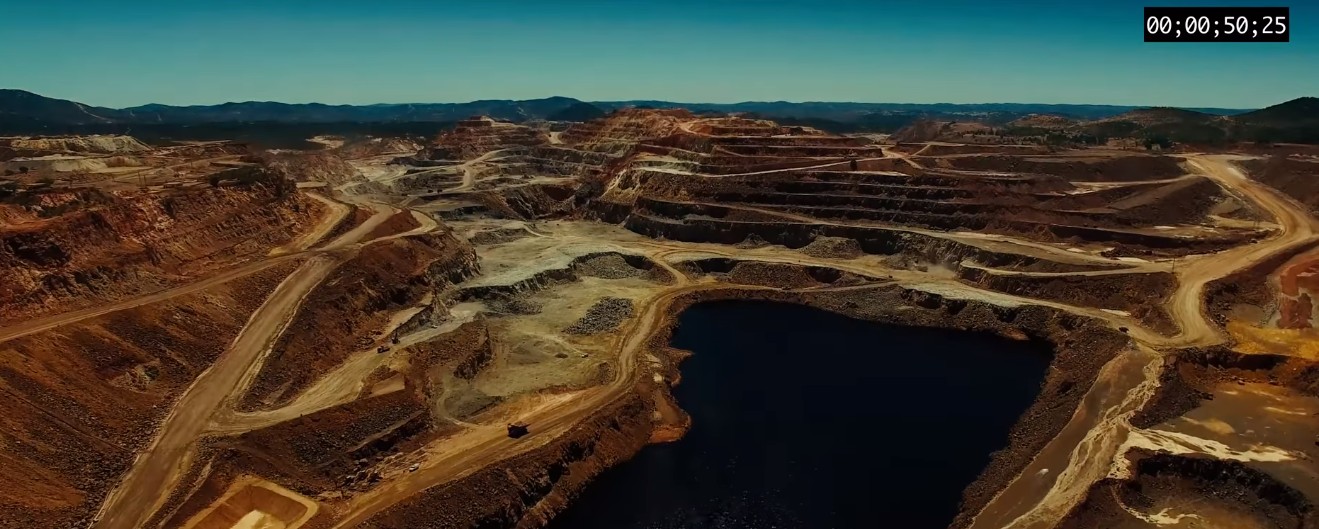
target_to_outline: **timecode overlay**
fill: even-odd
[[[1288,7],[1144,7],[1144,42],[1289,42],[1291,21]]]

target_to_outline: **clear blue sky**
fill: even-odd
[[[1211,5],[1214,1],[999,1],[887,2],[879,0],[751,1],[722,0],[472,1],[257,1],[0,0],[0,85],[101,106],[123,107],[148,103],[199,104],[254,100],[356,104],[521,99],[561,95],[588,100],[658,99],[685,102],[791,101],[1084,103],[1253,108],[1319,92],[1319,2],[1233,1],[1239,5],[1291,4],[1292,43],[1142,43],[1142,5]]]

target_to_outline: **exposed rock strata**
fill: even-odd
[[[52,330],[5,342],[0,348],[0,384],[7,388],[7,397],[0,400],[0,423],[15,448],[11,457],[0,458],[0,473],[7,481],[0,493],[0,528],[79,526],[87,521],[109,489],[151,439],[157,423],[169,411],[170,405],[198,374],[214,361],[245,323],[247,317],[298,263],[293,261],[195,294],[86,320],[77,331]]]
[[[0,321],[32,316],[53,309],[70,310],[165,288],[210,269],[265,254],[272,248],[290,242],[298,235],[298,228],[318,216],[322,205],[301,195],[284,194],[273,186],[259,185],[248,187],[226,187],[161,194],[114,197],[109,202],[40,222],[0,229],[0,274],[8,279],[0,285]]]

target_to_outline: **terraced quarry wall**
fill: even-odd
[[[542,144],[547,138],[544,133],[528,127],[501,122],[485,117],[477,117],[459,122],[453,130],[441,134],[427,151],[426,159],[452,159],[463,160],[475,158],[495,150],[515,145],[528,146]]]
[[[12,321],[56,310],[73,310],[158,290],[211,270],[265,256],[271,249],[292,242],[301,228],[318,218],[323,208],[318,202],[265,185],[207,188],[160,194],[105,197],[104,203],[92,203],[50,218],[0,227],[0,274],[8,278],[0,288],[0,321]]]

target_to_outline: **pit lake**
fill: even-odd
[[[1009,430],[1038,394],[1051,354],[1044,344],[1010,340],[990,335],[873,323],[801,306],[752,301],[720,301],[697,304],[682,313],[671,345],[695,352],[681,367],[682,381],[673,392],[694,423],[681,441],[645,447],[635,458],[601,474],[549,527],[553,529],[790,528],[868,528],[945,529],[954,519],[964,490],[987,465],[991,453],[1006,446]]]

